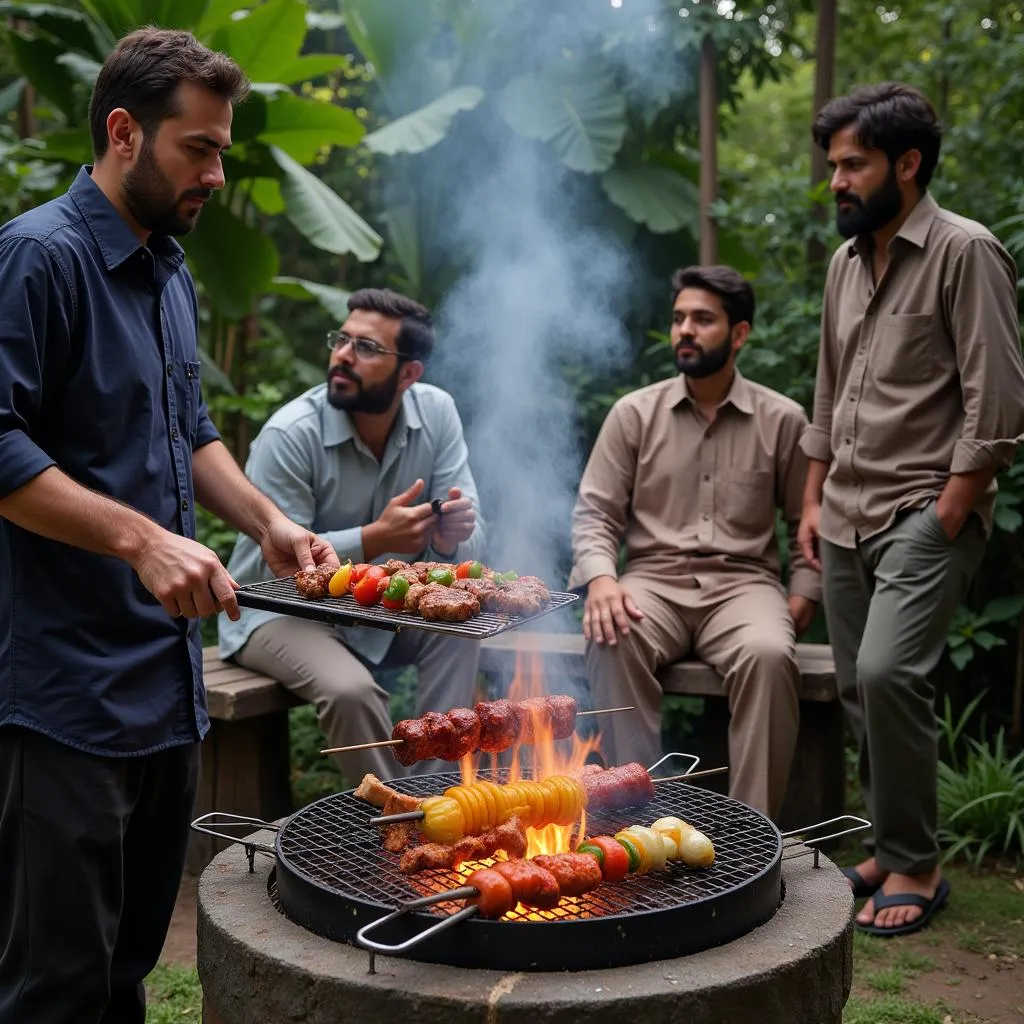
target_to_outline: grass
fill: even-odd
[[[192,968],[169,964],[159,964],[146,980],[148,1009],[146,1018],[147,1024],[184,1024],[191,1021],[200,1022],[202,1018],[202,994],[197,972]]]
[[[914,949],[898,940],[877,939],[860,932],[854,933],[854,990],[844,1010],[843,1024],[964,1024],[984,1020],[973,1015],[952,1011],[941,1001],[926,1003],[913,999],[912,983],[919,975],[939,969],[935,959],[921,951],[921,945],[933,950],[944,944],[977,956],[1024,956],[1024,883],[1012,861],[988,861],[980,871],[962,862],[947,864],[944,870],[954,893],[948,906],[936,917],[929,929],[918,937]],[[841,863],[855,863],[860,852],[851,848],[836,857]],[[943,979],[947,988],[956,989],[964,980],[954,976]]]
[[[844,1010],[843,1024],[944,1024],[949,1012],[943,1007],[927,1006],[909,1001],[898,996],[888,995],[880,999],[863,999],[852,995]]]

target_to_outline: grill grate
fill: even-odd
[[[643,808],[587,815],[587,835],[610,834],[632,823],[648,824],[659,817],[677,814],[707,834],[715,844],[716,862],[710,869],[692,870],[677,864],[671,871],[628,878],[614,885],[605,885],[575,900],[565,900],[552,911],[530,911],[531,920],[578,920],[663,910],[727,894],[769,870],[781,856],[781,838],[769,820],[742,804],[690,784],[674,782],[657,785],[657,798]],[[279,832],[278,857],[313,885],[348,899],[392,909],[397,903],[462,885],[464,876],[455,871],[437,869],[406,877],[398,871],[399,856],[383,850],[379,829],[366,823],[377,811],[345,792],[325,798],[296,813]],[[461,781],[456,773],[408,778],[389,783],[397,790],[417,796],[436,794]],[[420,913],[443,917],[460,908],[461,904],[447,903],[424,909]],[[504,921],[526,920],[526,914],[513,914]],[[495,781],[505,781],[508,773],[500,770]],[[472,869],[481,865],[469,861],[462,868]]]
[[[289,577],[242,586],[235,594],[239,605],[286,614],[334,625],[369,626],[395,631],[405,628],[414,628],[474,639],[482,639],[516,628],[526,622],[540,617],[578,600],[577,594],[550,591],[550,600],[545,610],[529,616],[512,616],[485,611],[464,623],[455,623],[427,620],[416,614],[389,611],[380,606],[362,606],[351,595],[317,600],[305,599],[298,594],[293,579]]]

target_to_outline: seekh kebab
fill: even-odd
[[[566,739],[574,734],[577,703],[573,697],[566,695],[552,695],[513,701],[503,699],[477,703],[474,708],[455,708],[445,713],[429,712],[419,718],[399,721],[393,728],[392,739],[401,742],[393,748],[394,757],[402,764],[408,766],[422,760],[436,759],[457,761],[466,754],[477,750],[493,753],[501,752],[521,743],[532,743],[538,735],[550,735],[553,740]]]

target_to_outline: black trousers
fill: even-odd
[[[110,758],[85,754],[25,728],[0,727],[0,1024],[145,1024],[144,980],[159,958],[178,891],[198,777],[199,746],[192,744],[137,758]]]

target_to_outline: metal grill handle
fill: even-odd
[[[200,816],[191,823],[191,828],[196,831],[243,846],[248,858],[250,874],[254,871],[254,856],[257,851],[273,857],[275,853],[274,847],[212,828],[210,824],[216,824],[222,827],[234,827],[243,826],[252,829],[278,832],[278,825],[255,817],[213,811]],[[222,821],[214,819],[226,819]]]
[[[356,934],[356,942],[370,953],[369,974],[375,974],[375,954],[379,952],[386,954],[399,954],[411,948],[430,937],[477,913],[479,908],[475,905],[467,906],[401,943],[392,945],[377,942],[366,938],[368,933],[411,911],[442,902],[477,896],[479,891],[473,886],[464,886],[458,888],[434,894],[404,903],[391,913],[361,928]]]
[[[685,774],[688,774],[696,769],[700,762],[700,757],[693,754],[682,752],[672,752],[666,754],[647,769],[649,774],[653,775],[654,771],[667,760],[678,757],[691,759],[693,761],[686,770]]]
[[[819,853],[816,844],[865,830],[871,827],[871,822],[854,815],[846,814],[810,826],[781,833],[784,851],[782,859],[788,860],[814,853],[814,868],[819,866]],[[807,837],[807,833],[825,829],[841,822],[854,822],[853,826],[824,835]],[[795,840],[789,844],[786,840]]]

